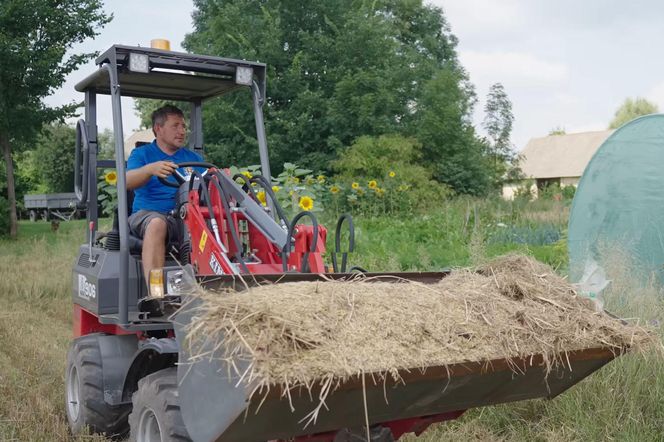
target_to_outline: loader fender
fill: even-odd
[[[104,401],[112,406],[131,402],[123,400],[123,389],[125,377],[136,352],[138,339],[136,335],[100,335],[97,337],[101,356],[104,397]]]
[[[179,348],[177,341],[172,338],[151,338],[138,341],[133,350],[132,356],[123,373],[122,384],[122,395],[121,399],[122,403],[130,403],[132,399],[132,394],[137,390],[139,380],[157,371],[174,366],[177,361]]]

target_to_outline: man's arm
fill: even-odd
[[[168,161],[158,161],[156,162],[150,163],[138,168],[127,171],[126,176],[126,186],[128,190],[133,190],[146,184],[150,179],[153,176],[164,178],[168,177],[177,169],[177,165],[175,163]]]

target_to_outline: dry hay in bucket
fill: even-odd
[[[423,368],[467,362],[486,362],[499,359],[513,360],[541,355],[547,370],[568,364],[566,352],[606,346],[617,353],[649,343],[652,335],[638,327],[628,325],[602,312],[598,313],[587,299],[576,294],[572,286],[549,267],[528,257],[511,255],[494,260],[476,270],[458,269],[435,284],[425,284],[409,281],[368,283],[361,280],[287,283],[261,286],[241,292],[212,293],[201,291],[197,294],[204,301],[189,327],[187,343],[194,358],[203,344],[212,342],[223,349],[218,357],[230,361],[247,361],[248,369],[240,370],[231,363],[242,382],[256,386],[253,392],[276,385],[287,390],[299,386],[311,387],[314,382],[322,382],[324,390],[329,390],[331,384],[367,373],[398,377],[398,370]]]

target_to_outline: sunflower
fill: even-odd
[[[300,182],[300,178],[298,177],[292,177],[292,181],[297,184],[298,183]]]
[[[265,191],[259,191],[256,196],[257,196],[257,198],[261,203],[262,205],[266,205],[266,196]]]
[[[112,185],[116,185],[117,181],[117,173],[114,171],[108,171],[104,176],[104,178],[107,184]]]
[[[317,178],[318,183],[322,183],[321,184],[325,182],[325,176],[323,175],[319,175]]]
[[[378,185],[377,184],[376,180],[372,180],[368,182],[368,187],[371,189],[376,189]]]
[[[300,198],[299,203],[299,207],[304,210],[310,210],[312,209],[314,205],[313,203],[313,199],[307,196],[304,196]]]
[[[330,188],[330,192],[334,194],[338,193],[340,190],[340,188],[338,186],[334,185]]]
[[[353,182],[351,186],[352,188],[356,190],[360,188],[360,187],[359,183],[355,182]]]
[[[396,174],[394,171],[390,171],[388,174],[388,176],[391,178],[393,178],[397,175]]]
[[[306,181],[307,186],[308,185],[311,185],[315,183],[316,183],[316,179],[315,179],[312,177],[308,177]]]
[[[273,186],[272,187],[272,191],[275,193],[279,192],[280,188],[280,187],[275,185]]]

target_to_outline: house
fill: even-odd
[[[152,129],[145,129],[134,132],[126,139],[124,143],[124,147],[125,159],[128,159],[131,151],[138,145],[145,143],[150,143],[155,139]]]
[[[597,131],[558,135],[552,135],[531,139],[520,153],[521,157],[520,166],[526,178],[533,181],[533,191],[536,192],[551,184],[556,184],[560,186],[577,186],[581,176],[592,157],[605,140],[612,134],[614,130]],[[512,199],[516,190],[526,182],[505,184],[503,188],[503,198]]]

